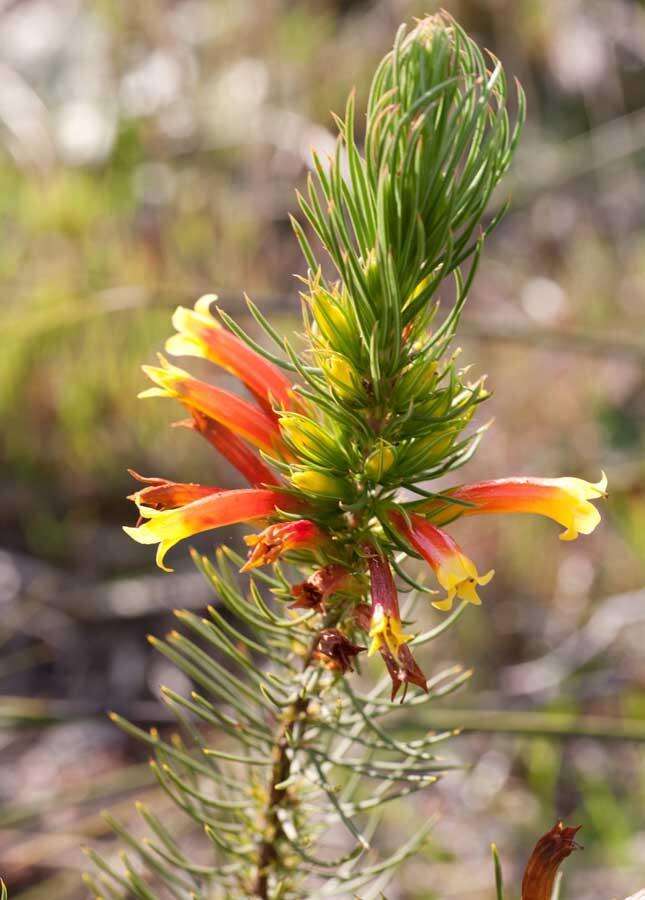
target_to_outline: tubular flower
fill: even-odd
[[[297,549],[312,549],[322,544],[325,539],[324,533],[312,522],[306,519],[292,521],[270,525],[259,534],[245,536],[245,542],[252,548],[247,561],[240,571],[248,571],[273,562],[287,551]]]
[[[434,526],[418,515],[410,516],[409,525],[402,515],[395,513],[392,518],[396,528],[428,563],[434,571],[439,583],[448,593],[445,599],[433,602],[433,606],[444,611],[449,611],[452,607],[455,596],[475,605],[480,605],[481,601],[477,592],[477,587],[488,584],[494,575],[494,569],[482,576],[478,574],[475,564],[462,552],[454,540],[445,532]]]
[[[277,477],[252,449],[248,446],[227,427],[198,411],[194,409],[192,418],[176,424],[191,428],[199,433],[239,471],[253,487],[264,485],[276,485],[280,483]]]
[[[210,313],[210,304],[218,298],[214,295],[207,295],[200,298],[192,309],[178,306],[172,318],[172,323],[178,333],[168,339],[165,346],[166,352],[174,356],[193,356],[207,359],[239,378],[253,394],[264,409],[272,415],[272,402],[290,410],[298,405],[295,401],[292,383],[281,370],[252,349],[235,335],[222,326]]]
[[[407,644],[413,637],[403,633],[396,588],[388,561],[370,546],[367,550],[368,564],[371,582],[371,605],[369,610],[368,634],[371,640],[367,656],[373,656],[377,651],[381,653],[392,679],[392,691],[391,698],[394,699],[401,685],[411,682],[427,692],[426,678],[416,662]],[[358,610],[359,622],[365,618]]]
[[[590,534],[600,522],[601,516],[597,509],[590,501],[606,497],[607,479],[604,472],[600,481],[594,484],[575,477],[547,478],[509,478],[477,483],[460,487],[450,492],[450,497],[472,504],[471,507],[458,508],[463,515],[472,515],[501,512],[516,513],[533,513],[549,517],[564,527],[565,531],[560,534],[560,539],[568,541],[577,538],[579,534]]]
[[[191,411],[197,411],[209,417],[245,439],[255,446],[269,453],[281,449],[282,445],[279,429],[275,420],[246,401],[229,392],[192,377],[189,373],[168,363],[161,357],[162,367],[142,366],[143,370],[157,386],[141,393],[139,397],[150,397],[159,396],[179,399]]]
[[[566,827],[560,820],[554,827],[540,838],[535,847],[528,862],[522,882],[522,900],[551,900],[555,880],[560,863],[575,850],[581,847],[575,842],[575,836],[580,827]]]
[[[314,657],[325,662],[328,667],[340,670],[344,674],[348,671],[353,671],[353,658],[367,648],[354,644],[338,628],[328,628],[321,631],[318,640]]]
[[[211,529],[269,516],[275,512],[279,496],[271,490],[242,489],[216,492],[174,509],[156,509],[146,506],[139,507],[139,513],[149,521],[135,527],[124,527],[124,531],[137,542],[143,544],[158,544],[156,559],[158,566],[166,571],[173,571],[164,565],[164,558],[169,549],[181,540]]]
[[[209,495],[222,492],[221,488],[205,486],[192,483],[176,483],[166,479],[154,477],[144,477],[129,468],[128,473],[133,477],[147,486],[128,496],[139,508],[143,506],[157,510],[165,510],[180,507]]]
[[[306,580],[293,586],[291,591],[296,601],[290,607],[295,608],[314,609],[318,611],[323,611],[325,602],[332,594],[344,588],[352,578],[350,571],[343,566],[335,564],[330,564],[317,571]]]

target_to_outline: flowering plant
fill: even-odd
[[[204,866],[191,863],[150,812],[144,815],[158,838],[154,851],[133,841],[140,859],[177,896],[201,896],[215,884],[219,896],[312,896],[312,883],[323,897],[368,886],[377,893],[395,864],[418,848],[425,830],[390,859],[357,867],[369,846],[370,812],[437,779],[430,746],[449,735],[431,735],[405,743],[379,724],[412,685],[420,692],[409,701],[416,705],[458,686],[467,675],[455,671],[428,678],[421,649],[473,603],[495,573],[482,572],[445,529],[457,518],[502,512],[537,513],[562,525],[564,541],[593,531],[600,517],[592,501],[605,496],[605,477],[594,485],[577,478],[509,478],[437,490],[434,481],[468,463],[485,430],[470,426],[478,407],[488,397],[483,378],[472,379],[451,347],[485,239],[502,217],[481,225],[489,197],[511,162],[525,112],[519,85],[515,126],[508,120],[506,77],[499,61],[484,55],[445,12],[402,29],[374,75],[368,103],[363,154],[355,141],[355,94],[350,95],[333,158],[314,157],[315,172],[299,205],[327,258],[322,266],[302,222],[292,221],[309,270],[302,281],[303,328],[299,347],[279,335],[250,300],[249,310],[274,349],[259,344],[208,297],[176,310],[166,352],[171,357],[200,357],[236,376],[251,396],[248,400],[194,377],[162,357],[159,367],[143,367],[154,386],[141,395],[176,399],[188,413],[185,425],[206,440],[238,470],[250,487],[233,490],[134,475],[143,485],[131,495],[141,518],[125,531],[139,543],[157,545],[157,563],[166,570],[170,548],[193,535],[239,522],[252,526],[246,560],[227,548],[195,560],[219,595],[208,620],[178,612],[195,641],[175,632],[155,644],[205,691],[189,699],[164,691],[208,765],[182,746],[118,721],[154,748],[158,780],[182,808],[201,824],[217,862]],[[409,617],[413,599],[436,593],[413,577],[407,559],[426,562],[443,592],[431,605],[447,613],[461,600],[447,621],[419,635]],[[341,821],[354,837],[352,850],[334,859],[314,846],[331,821]],[[386,677],[363,696],[354,672],[368,656],[380,657]],[[117,878],[139,896],[153,896],[130,862]],[[222,735],[243,743],[243,752],[209,744],[209,727],[216,725]],[[248,597],[239,590],[230,563],[251,576]],[[446,311],[437,297],[451,285],[453,296]],[[296,584],[285,573],[284,564],[303,572]],[[366,794],[360,785],[371,778],[379,783]]]

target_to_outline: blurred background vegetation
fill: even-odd
[[[3,0],[0,4],[0,335],[0,610],[0,870],[14,897],[74,900],[86,894],[78,882],[82,842],[110,852],[109,834],[97,811],[106,806],[128,819],[132,798],[143,795],[174,824],[175,814],[150,784],[144,753],[104,720],[108,707],[146,724],[164,721],[157,690],[160,680],[182,690],[184,680],[149,653],[143,635],[166,628],[173,605],[204,606],[209,594],[182,554],[174,577],[157,574],[150,554],[123,536],[119,525],[132,519],[126,466],[180,480],[237,483],[191,435],[166,427],[179,415],[166,404],[135,400],[144,383],[139,367],[161,347],[174,306],[215,290],[228,311],[243,317],[242,289],[287,330],[297,326],[297,272],[304,272],[287,217],[308,171],[311,150],[332,147],[331,110],[340,112],[352,84],[364,104],[371,73],[401,20],[436,10],[428,0],[185,0],[127,3],[110,0]],[[602,528],[573,544],[559,544],[552,523],[509,518],[457,524],[454,531],[480,565],[498,569],[482,610],[473,610],[438,648],[435,663],[462,662],[475,669],[469,688],[437,707],[432,725],[470,726],[449,750],[466,768],[393,816],[381,837],[389,847],[399,844],[413,817],[440,816],[428,853],[407,866],[387,895],[395,898],[493,898],[488,842],[497,841],[511,885],[535,840],[559,816],[583,827],[585,851],[569,860],[565,897],[589,900],[616,899],[645,886],[645,577],[645,377],[645,3],[629,0],[449,0],[444,5],[521,80],[528,94],[529,119],[518,158],[502,194],[512,193],[511,212],[489,242],[463,324],[463,358],[488,374],[494,394],[483,413],[496,419],[467,478],[523,474],[575,474],[596,481],[605,467],[612,491]]]

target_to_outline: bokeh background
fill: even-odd
[[[340,111],[352,84],[364,103],[372,71],[401,20],[436,10],[431,1],[145,0],[1,0],[0,5],[0,491],[0,871],[15,898],[80,899],[81,843],[111,852],[109,830],[98,814],[106,807],[130,822],[133,799],[143,794],[177,827],[184,827],[151,785],[143,751],[106,722],[109,707],[147,725],[166,720],[157,685],[186,686],[147,648],[145,632],[164,632],[176,604],[200,608],[211,598],[181,551],[175,554],[177,575],[156,573],[151,554],[122,535],[120,524],[131,521],[129,467],[186,481],[238,483],[189,433],[168,428],[176,414],[169,403],[135,400],[145,382],[138,364],[151,361],[168,333],[172,308],[215,290],[228,311],[244,318],[243,289],[286,330],[297,327],[297,273],[304,269],[287,219],[309,168],[310,150],[333,146],[331,110]],[[482,610],[472,610],[434,651],[428,668],[459,661],[475,669],[469,687],[435,707],[436,725],[464,723],[469,730],[446,750],[467,767],[394,814],[380,835],[384,847],[400,844],[412,821],[440,814],[429,850],[399,873],[389,898],[488,900],[493,897],[489,842],[498,842],[512,896],[532,843],[559,816],[582,826],[585,850],[568,861],[564,898],[617,900],[645,886],[645,492],[645,4],[629,0],[445,0],[448,9],[521,80],[528,94],[528,122],[516,163],[496,202],[512,194],[512,210],[489,242],[463,323],[463,358],[488,375],[494,394],[483,414],[496,417],[468,478],[523,474],[576,474],[594,481],[605,468],[612,488],[602,527],[591,537],[561,545],[553,522],[495,517],[456,526],[457,535],[480,565],[498,569]]]

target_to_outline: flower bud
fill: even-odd
[[[408,403],[410,399],[417,397],[427,398],[431,396],[435,387],[437,372],[437,364],[435,360],[419,362],[407,370],[399,379],[395,389],[395,397],[398,402]]]
[[[313,469],[298,471],[292,474],[291,479],[293,485],[303,491],[330,497],[338,498],[344,495],[345,491],[345,484],[341,479]]]
[[[389,444],[383,441],[379,441],[377,446],[369,455],[365,461],[364,467],[364,471],[367,477],[373,481],[380,481],[386,472],[390,470],[396,459],[394,448]]]
[[[335,354],[322,360],[322,367],[336,392],[346,399],[354,399],[360,394],[360,381],[352,365],[342,356]]]
[[[293,415],[289,415],[279,418],[280,431],[286,436],[296,449],[305,454],[312,455],[318,459],[321,455],[321,450],[323,456],[333,453],[334,445],[320,425],[305,417]]]
[[[311,295],[311,309],[316,323],[321,334],[331,347],[335,347],[344,340],[351,339],[354,333],[352,325],[348,317],[347,311],[343,309],[340,296],[336,294],[331,294],[318,287]]]
[[[442,434],[431,434],[414,442],[414,450],[420,454],[422,461],[422,465],[426,468],[439,462],[449,454],[454,443],[457,433],[453,428],[451,430]]]
[[[367,291],[373,302],[378,300],[382,294],[380,275],[380,268],[375,250],[371,248],[363,265],[363,269],[367,286]]]

